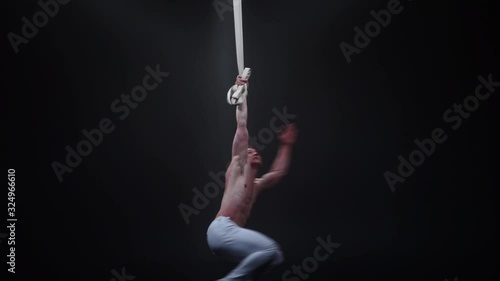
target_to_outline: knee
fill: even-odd
[[[283,263],[284,259],[284,258],[283,254],[281,250],[277,250],[275,253],[274,264],[277,265]]]
[[[269,248],[269,250],[272,254],[272,263],[275,265],[281,264],[284,260],[284,257],[279,245],[275,244]]]

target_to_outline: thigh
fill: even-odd
[[[271,247],[278,247],[278,244],[274,240],[267,236],[263,234],[256,231],[244,228],[238,227],[231,232],[231,238],[233,253],[235,255],[239,258],[243,258],[255,252],[265,250]]]

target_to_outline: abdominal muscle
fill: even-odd
[[[256,196],[254,179],[249,177],[250,168],[248,164],[243,167],[243,173],[241,173],[241,168],[238,166],[237,159],[234,159],[230,165],[226,173],[226,185],[220,209],[216,217],[223,216],[231,217],[231,220],[241,227],[245,225],[248,218]]]

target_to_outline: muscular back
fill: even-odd
[[[226,180],[224,193],[221,204],[221,207],[217,216],[228,216],[237,224],[241,227],[245,225],[248,218],[249,218],[251,209],[258,194],[258,185],[255,180],[255,175],[252,174],[251,164],[247,163],[242,166],[238,155],[234,156],[226,172]]]

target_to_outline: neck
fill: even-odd
[[[259,166],[257,165],[251,165],[250,174],[254,180],[256,178],[259,168]]]

